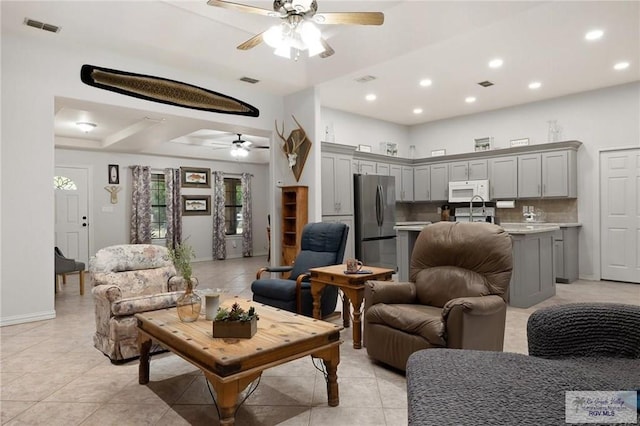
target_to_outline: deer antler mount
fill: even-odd
[[[284,120],[282,124],[282,131],[278,130],[277,119],[275,122],[276,131],[278,135],[284,142],[282,148],[288,160],[288,164],[293,173],[297,181],[299,181],[307,157],[311,147],[312,143],[307,136],[305,131],[293,115],[291,116],[299,128],[292,130],[286,139],[284,135],[285,133]]]

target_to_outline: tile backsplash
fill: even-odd
[[[546,215],[545,222],[562,223],[569,223],[578,222],[577,199],[531,199],[529,200],[515,200],[515,207],[510,209],[496,208],[496,215],[501,222],[524,222],[523,210],[523,206],[533,206],[536,211],[543,210]],[[417,202],[413,203],[396,203],[396,221],[426,221],[435,222],[440,221],[440,215],[436,210],[446,202]],[[487,205],[494,205],[492,202]]]

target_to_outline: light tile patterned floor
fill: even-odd
[[[146,387],[137,384],[137,362],[115,366],[91,344],[94,331],[93,303],[90,292],[79,297],[77,276],[70,276],[66,285],[56,296],[57,319],[0,328],[0,388],[1,424],[12,425],[217,425],[218,418],[203,376],[198,370],[174,354],[154,355],[151,365],[151,382]],[[237,425],[403,425],[407,423],[405,378],[403,374],[370,360],[364,350],[353,350],[351,343],[351,329],[343,331],[344,343],[341,347],[341,362],[338,369],[340,400],[340,407],[327,407],[326,390],[322,375],[315,368],[308,357],[265,371],[256,392],[251,395],[237,413]],[[558,285],[556,296],[534,307],[526,309],[508,308],[504,351],[526,353],[526,323],[530,313],[542,306],[579,301],[604,301],[640,304],[640,285],[580,281],[572,284]],[[226,288],[231,293],[251,297],[250,285],[258,268],[266,264],[265,257],[194,263],[194,273],[204,288]]]

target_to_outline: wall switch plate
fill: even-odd
[[[438,207],[437,210],[437,214],[441,214],[442,212],[442,211],[441,207]]]

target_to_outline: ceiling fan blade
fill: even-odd
[[[321,58],[326,58],[331,56],[335,53],[334,49],[330,46],[324,38],[321,38],[321,43],[325,50],[325,51],[319,54],[320,59]]]
[[[252,13],[267,16],[279,16],[272,10],[270,10],[242,4],[227,1],[219,0],[208,0],[207,5],[213,6],[235,10],[242,12]]]
[[[260,44],[263,40],[263,36],[264,32],[258,34],[239,45],[237,47],[238,50],[248,50],[253,48]]]
[[[384,21],[384,14],[381,12],[329,12],[327,13],[318,13],[313,16],[314,21],[319,24],[346,24],[369,25],[382,25]]]

